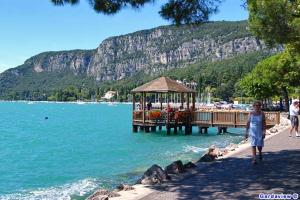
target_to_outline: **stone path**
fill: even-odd
[[[202,168],[197,169],[195,173],[188,175],[183,179],[171,182],[155,188],[155,192],[149,194],[140,200],[160,200],[203,199],[258,199],[260,193],[270,194],[275,193],[280,193],[289,194],[298,193],[300,200],[300,138],[289,138],[287,131],[285,131],[268,139],[265,143],[264,153],[264,157],[263,161],[255,166],[251,166],[251,149],[248,148],[228,158],[217,161]]]

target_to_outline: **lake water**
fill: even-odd
[[[177,135],[166,136],[166,131],[151,133],[132,133],[131,121],[132,117],[131,113],[132,105],[126,104],[117,104],[112,106],[107,104],[89,104],[55,103],[9,102],[0,102],[0,199],[82,199],[97,188],[101,187],[110,189],[121,183],[128,183],[133,184],[142,174],[148,168],[154,163],[164,167],[174,161],[180,159],[185,162],[199,159],[200,155],[212,144],[222,147],[226,146],[230,143],[237,143],[243,139],[243,129],[229,129],[230,134],[216,135],[216,128],[209,128],[209,134],[198,135],[196,127],[192,135],[186,136],[182,132]]]

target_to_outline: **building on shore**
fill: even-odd
[[[107,101],[111,101],[117,94],[117,92],[115,91],[107,91],[103,97],[100,98]]]

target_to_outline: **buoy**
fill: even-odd
[[[45,117],[45,120],[49,119],[47,118],[49,117]]]

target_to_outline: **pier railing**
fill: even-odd
[[[248,119],[249,112],[245,111],[203,111],[199,110],[201,111],[194,111],[192,116],[192,120],[191,123],[195,125],[203,126],[214,126],[235,127],[245,127]],[[280,113],[278,112],[265,112],[267,126],[273,126],[280,123]]]
[[[212,111],[206,110],[192,111],[194,112],[184,111],[179,111],[169,112],[158,110],[145,111],[144,119],[143,116],[143,111],[133,111],[133,122],[146,123],[156,124],[179,123],[196,125],[204,127],[214,126],[225,127],[245,127],[248,119],[249,112],[245,111],[232,111],[216,110]],[[273,126],[280,123],[280,112],[265,112],[267,126]]]

